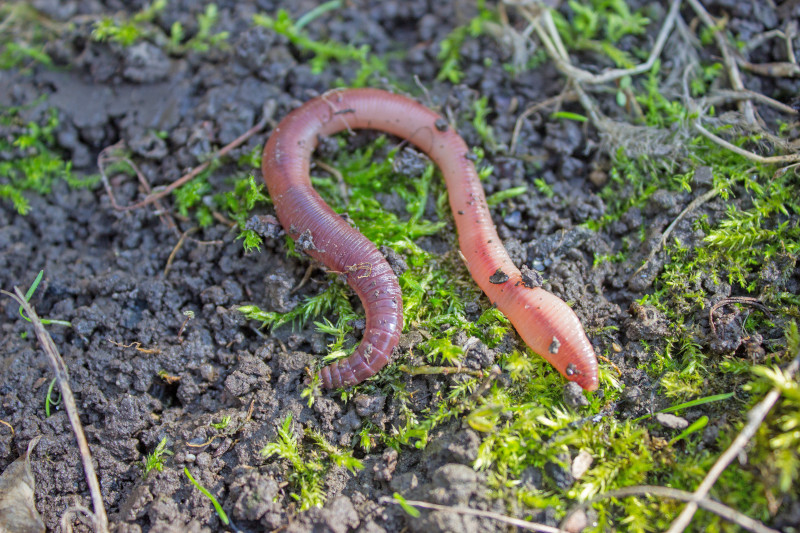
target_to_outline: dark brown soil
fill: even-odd
[[[325,339],[312,329],[260,331],[236,310],[246,302],[282,312],[294,307],[300,295],[289,292],[302,280],[309,261],[288,258],[282,238],[266,239],[260,252],[245,254],[236,232],[218,222],[193,234],[164,272],[180,234],[195,223],[178,219],[179,232],[167,226],[153,207],[126,212],[114,211],[104,190],[73,190],[60,182],[50,196],[29,195],[31,213],[20,217],[7,201],[0,203],[0,288],[28,287],[42,268],[46,277],[32,300],[40,316],[71,321],[73,328],[48,327],[66,362],[109,514],[118,531],[216,531],[224,529],[210,503],[183,476],[184,465],[213,494],[241,531],[458,531],[462,533],[506,530],[495,522],[438,510],[413,520],[398,507],[379,503],[380,497],[399,492],[410,498],[508,513],[503,503],[487,497],[485,477],[471,468],[481,437],[458,420],[437,430],[426,450],[378,448],[359,456],[366,467],[355,475],[335,467],[326,480],[327,505],[298,515],[285,496],[287,471],[258,452],[276,437],[278,425],[291,412],[294,423],[317,429],[333,444],[350,446],[365,420],[387,430],[400,419],[391,394],[359,395],[347,404],[331,393],[309,407],[302,395],[308,369],[325,350]],[[260,120],[265,102],[273,102],[276,121],[303,101],[353,77],[354,65],[333,63],[320,74],[313,73],[306,57],[283,38],[251,24],[254,12],[274,14],[282,4],[296,17],[315,7],[316,1],[219,1],[220,29],[230,31],[230,49],[173,58],[148,42],[124,48],[91,41],[87,15],[138,11],[144,3],[91,0],[40,0],[33,4],[58,23],[74,22],[74,29],[45,47],[57,66],[0,72],[0,105],[29,105],[44,94],[48,98],[22,112],[26,121],[44,121],[44,109],[55,106],[61,119],[55,140],[78,173],[95,173],[100,150],[123,139],[152,186],[170,184],[215,148],[229,143]],[[496,170],[486,185],[488,193],[543,178],[555,192],[553,199],[530,193],[494,217],[514,259],[542,271],[554,293],[572,302],[587,328],[618,326],[617,332],[593,340],[600,353],[615,344],[624,350],[613,357],[629,389],[614,415],[626,419],[664,406],[650,377],[636,367],[646,355],[637,350],[640,338],[655,341],[665,335],[666,320],[654,310],[630,305],[648,291],[663,262],[658,255],[642,278],[626,283],[654,240],[697,194],[662,192],[643,210],[633,210],[601,234],[578,226],[606,210],[587,177],[604,159],[592,129],[570,121],[551,121],[543,114],[525,123],[517,151],[542,163],[535,177],[523,160],[500,153],[487,155]],[[417,75],[433,105],[458,117],[479,97],[488,96],[496,141],[508,146],[519,110],[561,92],[564,82],[550,62],[512,77],[502,66],[508,54],[489,36],[466,40],[462,51],[464,78],[458,86],[435,81],[440,65],[436,58],[443,37],[475,14],[473,3],[417,0],[357,1],[317,19],[305,29],[314,38],[369,45],[376,53],[400,52],[390,63],[393,77],[412,89]],[[15,427],[14,435],[0,425],[0,471],[22,454],[33,437],[44,435],[32,456],[37,505],[49,530],[55,530],[63,510],[77,502],[92,508],[75,440],[63,409],[45,418],[43,401],[52,373],[30,329],[11,300],[3,299],[0,343],[0,418]],[[196,2],[173,0],[156,21],[166,29],[179,20],[190,33],[202,8]],[[640,227],[648,228],[641,253],[630,263],[605,262],[592,269],[594,255],[617,253],[626,241],[639,243]],[[693,243],[692,221],[705,214],[713,221],[724,213],[725,203],[716,199],[677,226],[674,236]],[[142,460],[165,436],[173,455],[166,457],[165,468],[142,479]],[[783,26],[774,9],[761,18],[734,12],[734,21],[754,32]],[[452,382],[444,376],[406,378],[422,399]],[[113,182],[118,202],[126,204],[142,198],[134,179],[120,177]],[[251,408],[250,418],[237,433],[211,441],[210,425],[230,414],[233,426],[243,422]],[[209,180],[222,190],[235,165],[223,164]],[[568,487],[572,481],[556,464],[546,473],[557,486]],[[266,132],[233,152],[233,160],[265,142]],[[470,146],[482,143],[470,123],[458,126]],[[445,252],[453,242],[440,237],[425,246]],[[478,367],[493,362],[493,354],[475,349]],[[327,278],[316,270],[307,294]],[[555,525],[553,513],[543,512],[534,518]],[[709,9],[729,8],[737,2],[718,2]],[[568,388],[566,401],[580,403]],[[402,341],[414,345],[414,330]],[[187,310],[195,314],[183,328]]]

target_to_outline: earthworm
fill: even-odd
[[[319,376],[326,389],[356,384],[372,376],[388,363],[393,348],[397,345],[403,324],[402,297],[397,278],[386,260],[373,244],[327,205],[312,187],[310,180],[310,158],[320,138],[345,130],[368,129],[379,130],[407,140],[428,155],[440,168],[446,183],[464,260],[473,278],[496,307],[505,314],[529,347],[548,361],[567,379],[590,391],[598,387],[598,368],[594,351],[576,315],[566,303],[551,293],[526,281],[505,250],[493,224],[483,190],[466,144],[445,119],[426,107],[406,97],[375,89],[349,89],[331,91],[306,103],[288,114],[274,130],[263,151],[262,171],[280,223],[301,249],[333,271],[342,273],[363,303],[366,313],[366,325],[363,339],[352,355],[322,368]]]

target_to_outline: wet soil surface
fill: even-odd
[[[178,218],[179,230],[169,227],[153,207],[117,212],[102,189],[75,191],[60,183],[48,197],[29,195],[31,213],[22,217],[6,202],[0,203],[0,288],[27,287],[41,268],[46,275],[33,300],[39,315],[72,322],[73,328],[48,328],[67,363],[109,513],[119,531],[214,531],[224,529],[208,499],[187,483],[182,471],[188,465],[242,531],[457,531],[465,533],[503,529],[495,522],[445,511],[425,512],[413,519],[396,506],[380,504],[380,497],[399,492],[412,499],[509,513],[504,504],[487,496],[485,475],[470,468],[478,453],[479,435],[459,420],[436,430],[426,450],[378,448],[359,455],[366,468],[355,474],[333,467],[326,480],[327,505],[298,515],[286,496],[288,473],[278,461],[265,460],[258,452],[276,438],[279,424],[291,413],[295,427],[313,427],[334,445],[350,445],[365,422],[387,429],[401,421],[390,394],[361,395],[346,403],[333,393],[319,398],[311,408],[302,396],[308,369],[325,350],[325,338],[308,330],[259,331],[236,308],[249,302],[279,312],[293,308],[303,293],[290,292],[303,278],[309,261],[290,258],[275,227],[259,253],[245,253],[235,231],[218,222],[197,232],[171,257],[180,234],[195,224]],[[55,138],[77,172],[95,173],[99,151],[123,139],[151,186],[170,184],[214,149],[235,139],[262,118],[266,102],[274,123],[300,103],[354,76],[353,65],[332,63],[321,73],[313,73],[306,56],[273,32],[252,25],[254,12],[275,14],[281,1],[219,2],[220,30],[230,31],[230,49],[174,57],[146,41],[126,49],[87,39],[96,15],[141,9],[141,2],[41,1],[33,4],[57,23],[75,22],[72,32],[45,47],[58,67],[0,72],[0,105],[23,106],[25,121],[44,121],[46,107],[56,107],[61,119]],[[659,342],[667,332],[666,320],[654,309],[631,304],[649,290],[664,258],[657,255],[648,270],[630,280],[632,273],[668,224],[711,183],[707,172],[697,172],[694,193],[659,192],[644,209],[634,209],[600,234],[578,226],[606,211],[588,177],[603,167],[595,132],[576,122],[549,120],[545,112],[524,123],[517,149],[538,167],[501,152],[487,155],[496,170],[485,186],[488,193],[542,179],[554,190],[552,198],[528,192],[494,215],[514,260],[543,273],[546,287],[571,303],[589,331],[604,327],[612,333],[593,340],[598,353],[610,353],[628,388],[615,416],[630,418],[662,407],[653,379],[637,368],[647,357],[638,341]],[[404,52],[390,61],[392,76],[413,88],[415,75],[428,90],[429,103],[454,117],[470,115],[474,100],[487,96],[496,142],[508,146],[519,111],[563,90],[563,79],[549,62],[513,76],[502,67],[509,53],[489,36],[466,40],[462,52],[464,78],[458,86],[435,81],[442,38],[476,14],[471,2],[393,1],[350,1],[334,13],[321,16],[305,29],[314,38],[369,45],[376,53]],[[51,374],[47,361],[12,301],[3,299],[0,343],[0,418],[15,427],[14,436],[0,426],[0,471],[16,459],[36,435],[44,435],[32,457],[38,506],[49,529],[55,529],[63,510],[76,503],[91,507],[74,437],[63,409],[46,418],[42,405]],[[172,1],[155,21],[166,30],[179,20],[190,34],[203,7],[189,1]],[[703,237],[692,230],[692,221],[706,215],[711,223],[723,215],[726,203],[714,199],[679,223],[673,235],[689,247]],[[553,463],[545,472],[533,471],[522,482],[566,488],[573,482],[568,471]],[[165,468],[142,478],[141,461],[164,437],[174,455],[165,457]],[[405,377],[423,399],[453,382],[446,376]],[[120,205],[142,198],[134,179],[118,175],[111,182]],[[759,17],[733,19],[752,33],[783,25],[775,10]],[[628,243],[641,243],[641,250],[627,263],[604,262],[593,268],[593,256],[618,253]],[[516,515],[555,525],[553,513],[520,508]],[[283,2],[295,17],[312,9],[316,2]],[[482,142],[473,127],[468,122],[458,127],[470,146]],[[233,160],[265,142],[266,132],[233,152]],[[475,349],[476,367],[491,365],[495,354]],[[583,398],[567,386],[564,401],[579,410]],[[210,429],[224,417],[231,416],[229,434]],[[225,184],[225,164],[212,173],[211,183]],[[407,347],[419,342],[413,330],[403,337]],[[718,349],[731,351],[743,340],[737,337]],[[730,295],[731,287],[719,283],[718,298]],[[452,241],[441,241],[429,247],[447,250]],[[737,3],[719,2],[716,11]]]

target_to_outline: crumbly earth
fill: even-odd
[[[177,216],[179,230],[169,227],[153,207],[123,212],[115,210],[104,190],[72,190],[62,182],[46,197],[30,194],[31,213],[20,217],[8,202],[0,202],[0,288],[27,287],[41,268],[46,275],[33,300],[39,315],[72,322],[73,328],[48,327],[66,362],[110,516],[118,531],[215,531],[224,529],[210,503],[183,476],[184,465],[211,492],[242,531],[458,531],[462,533],[505,530],[494,521],[443,511],[424,512],[416,519],[379,499],[393,493],[446,505],[460,504],[510,514],[504,504],[487,496],[485,475],[471,469],[481,437],[460,420],[437,429],[425,450],[377,448],[359,456],[366,467],[355,475],[335,467],[326,479],[327,505],[302,513],[284,505],[287,473],[280,461],[265,460],[258,452],[275,439],[279,423],[291,412],[294,424],[314,428],[335,445],[351,445],[364,422],[387,428],[400,422],[391,396],[361,395],[346,403],[332,393],[309,405],[301,393],[314,360],[325,352],[326,339],[312,329],[260,331],[236,310],[246,302],[277,311],[288,311],[327,278],[317,269],[302,292],[291,292],[303,278],[309,261],[287,257],[283,239],[267,217],[263,226],[272,232],[259,253],[245,253],[236,232],[218,221],[197,232],[171,257],[181,233],[195,224]],[[42,121],[45,108],[56,107],[60,118],[55,140],[78,173],[96,173],[100,150],[123,139],[151,186],[170,184],[203,157],[250,129],[268,108],[273,124],[303,101],[353,77],[353,65],[333,63],[318,74],[286,39],[251,23],[254,12],[273,14],[283,5],[296,17],[316,7],[316,1],[219,1],[220,21],[214,31],[230,31],[230,49],[173,57],[146,41],[128,48],[89,41],[90,22],[101,15],[142,9],[143,1],[37,0],[32,5],[58,23],[75,23],[65,37],[45,46],[57,67],[0,72],[0,105],[30,105],[43,94],[48,98],[22,111],[26,121]],[[496,170],[486,183],[487,194],[542,178],[556,193],[551,198],[531,192],[516,198],[495,213],[495,220],[514,260],[544,273],[546,287],[570,302],[588,329],[605,328],[612,333],[593,340],[599,353],[609,350],[627,388],[615,416],[634,417],[665,406],[651,378],[637,368],[648,355],[639,348],[641,339],[656,341],[666,333],[666,320],[655,309],[631,304],[647,292],[665,259],[658,254],[644,273],[630,277],[669,223],[710,183],[710,173],[697,172],[694,194],[659,191],[645,208],[632,210],[600,234],[578,226],[606,210],[587,177],[602,172],[604,158],[592,129],[572,121],[552,121],[543,113],[525,121],[516,151],[540,166],[534,177],[523,159],[499,153],[487,156]],[[431,104],[454,117],[470,110],[475,99],[488,96],[496,142],[508,146],[519,111],[563,90],[563,79],[550,62],[513,76],[501,66],[509,54],[490,36],[466,40],[462,50],[463,81],[457,86],[435,80],[440,64],[436,58],[442,38],[476,13],[471,1],[358,0],[320,17],[304,29],[314,38],[369,45],[376,53],[402,52],[389,61],[393,77],[412,87],[417,75]],[[51,531],[67,506],[91,503],[73,434],[63,409],[46,418],[42,404],[52,372],[30,329],[11,300],[3,298],[0,339],[0,418],[15,427],[14,435],[0,425],[0,471],[14,461],[36,435],[44,436],[32,456],[37,505]],[[707,2],[710,9],[733,8],[731,26],[752,33],[783,25],[784,12],[737,13],[734,1]],[[203,7],[196,2],[172,0],[155,21],[166,29],[179,20],[190,34]],[[672,234],[689,246],[703,237],[692,230],[692,222],[703,215],[712,223],[724,213],[726,202],[716,198],[679,223]],[[574,481],[564,466],[550,462],[543,472],[532,468],[520,482],[541,487],[544,476],[561,489]],[[165,436],[173,455],[165,457],[165,468],[142,479],[141,461]],[[422,400],[455,380],[443,376],[405,377]],[[120,205],[142,198],[135,179],[114,174],[111,185]],[[743,342],[735,315],[721,331],[719,351],[734,349]],[[592,258],[642,242],[629,262],[592,264]],[[496,356],[483,345],[470,352],[472,368],[490,367]],[[237,432],[213,440],[210,426],[228,414]],[[425,248],[445,253],[453,242],[444,236],[425,240]],[[223,165],[210,175],[211,184],[222,186],[234,167]],[[233,160],[265,142],[265,132],[233,152]],[[469,145],[482,143],[471,124],[458,124]],[[579,410],[584,399],[568,386],[564,402]],[[553,514],[544,510],[532,518],[556,526]],[[403,336],[406,349],[420,342],[418,331]],[[730,294],[730,285],[716,286],[719,299]],[[529,518],[533,510],[520,508],[510,513]],[[694,410],[686,418],[697,419],[704,411]]]

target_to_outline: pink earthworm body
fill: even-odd
[[[396,276],[385,259],[372,243],[326,204],[312,187],[309,174],[311,157],[320,136],[328,136],[343,130],[370,129],[383,131],[407,140],[428,155],[439,167],[445,179],[458,232],[460,248],[473,278],[497,308],[504,313],[530,348],[548,361],[563,375],[589,391],[598,388],[598,370],[596,356],[576,315],[565,302],[542,288],[526,286],[519,271],[510,259],[494,227],[480,182],[465,142],[441,116],[409,98],[376,89],[332,90],[291,112],[275,129],[263,150],[262,172],[279,219],[288,234],[297,241],[298,247],[336,272],[342,272],[363,303],[366,311],[366,326],[363,339],[352,355],[324,367],[320,372],[321,381],[326,388],[349,386],[371,377],[387,364],[393,348],[397,345],[403,324],[402,297]]]

